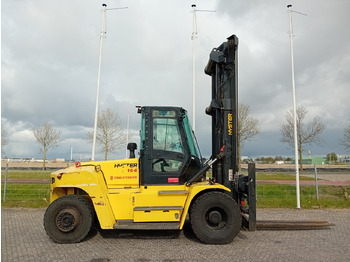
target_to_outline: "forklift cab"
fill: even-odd
[[[196,139],[190,126],[186,110],[178,107],[139,107],[137,112],[141,114],[141,129],[140,134],[141,138],[140,149],[140,159],[141,185],[155,185],[184,184],[189,177],[201,169],[202,165],[201,159]]]

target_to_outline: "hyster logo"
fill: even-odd
[[[233,128],[232,123],[232,115],[230,112],[228,115],[228,135],[231,135],[232,137],[232,126]]]
[[[124,163],[120,164],[115,164],[114,168],[117,168],[126,166],[131,168],[135,168],[136,167],[137,169],[137,163]]]

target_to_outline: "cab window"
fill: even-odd
[[[156,159],[153,159],[152,162],[152,171],[155,172],[179,172],[183,164],[183,162],[177,160],[165,158],[160,158]]]
[[[153,150],[161,150],[175,152],[183,153],[184,151],[179,130],[176,119],[168,118],[153,118]]]

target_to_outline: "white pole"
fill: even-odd
[[[98,112],[99,99],[100,87],[101,67],[102,61],[103,39],[105,38],[106,32],[105,25],[106,27],[106,9],[107,5],[106,4],[102,4],[103,9],[101,10],[102,14],[102,24],[100,36],[100,40],[99,59],[98,75],[97,84],[96,103],[95,113],[94,128],[93,138],[92,155],[91,160],[94,161],[95,157],[96,140],[97,132]]]
[[[317,202],[319,202],[319,198],[318,183],[317,168],[315,164],[314,166],[315,180],[316,194]]]
[[[70,159],[72,162],[73,158],[73,147],[71,145],[71,157]]]
[[[294,130],[294,137],[295,157],[296,181],[296,185],[297,205],[297,209],[300,209],[300,190],[299,175],[299,171],[298,150],[297,130],[296,111],[296,103],[295,86],[294,65],[293,41],[293,34],[292,13],[292,5],[288,5],[287,8],[288,8],[289,18],[290,30],[289,34],[290,38],[291,56],[292,77],[293,100],[293,110]]]
[[[195,103],[196,99],[195,98],[196,92],[195,88],[196,84],[195,73],[196,60],[195,55],[195,40],[197,37],[197,30],[196,11],[196,5],[194,4],[192,4],[193,21],[193,25],[192,37],[191,37],[193,45],[192,52],[192,61],[193,65],[192,70],[192,78],[193,96],[193,120],[192,127],[194,132],[195,130],[195,120],[196,110],[195,112],[196,107]]]
[[[192,25],[193,29],[191,38],[193,42],[192,55],[192,65],[193,63],[192,72],[192,76],[193,96],[193,120],[192,127],[194,132],[196,124],[195,122],[196,112],[196,79],[195,75],[196,63],[196,48],[195,41],[197,38],[198,33],[197,30],[197,25],[196,12],[200,11],[201,12],[216,12],[212,10],[200,10],[196,9],[196,5],[194,4],[192,4],[193,21]]]
[[[127,148],[129,137],[129,129],[130,115],[128,115],[127,122],[127,130],[126,145],[126,158],[128,158],[128,152]]]

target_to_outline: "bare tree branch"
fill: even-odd
[[[123,128],[120,120],[117,114],[115,114],[112,110],[108,108],[100,113],[98,117],[98,126],[97,130],[96,139],[100,147],[101,152],[104,152],[105,156],[106,161],[109,152],[114,152],[122,146],[125,145],[126,135]],[[88,132],[88,137],[92,142],[93,135],[93,131]]]
[[[240,103],[239,102],[238,109],[238,124],[237,128],[238,136],[238,152],[239,156],[238,157],[239,161],[238,165],[240,171],[241,162],[240,157],[241,159],[241,149],[243,146],[243,142],[247,141],[251,141],[255,135],[257,135],[260,131],[259,120],[255,119],[250,116],[250,107],[247,105]]]
[[[341,144],[344,145],[346,150],[349,150],[350,148],[350,124],[349,126],[345,128],[344,133],[344,135],[341,141]]]
[[[47,122],[42,126],[38,128],[33,131],[35,137],[37,141],[40,145],[40,150],[43,154],[43,170],[45,170],[45,168],[46,154],[49,149],[52,148],[56,147],[58,145],[61,134],[61,132],[55,130],[50,123]]]
[[[300,161],[300,167],[302,171],[302,146],[305,144],[321,144],[323,141],[320,135],[324,132],[325,126],[321,121],[320,117],[316,116],[312,119],[312,121],[306,124],[304,122],[306,116],[308,112],[306,108],[302,106],[298,106],[296,111],[297,111],[296,119],[297,125],[297,132],[298,144],[297,144]],[[294,114],[292,109],[285,114],[285,122],[281,126],[281,131],[282,137],[281,142],[287,143],[294,149],[294,120],[293,116]]]
[[[2,123],[1,126],[1,151],[3,154],[3,150],[4,146],[8,144],[8,131],[6,126]]]
[[[244,141],[251,141],[251,140],[254,136],[260,132],[259,121],[255,119],[250,116],[250,107],[247,105],[239,103],[238,118],[238,136],[241,146]]]

